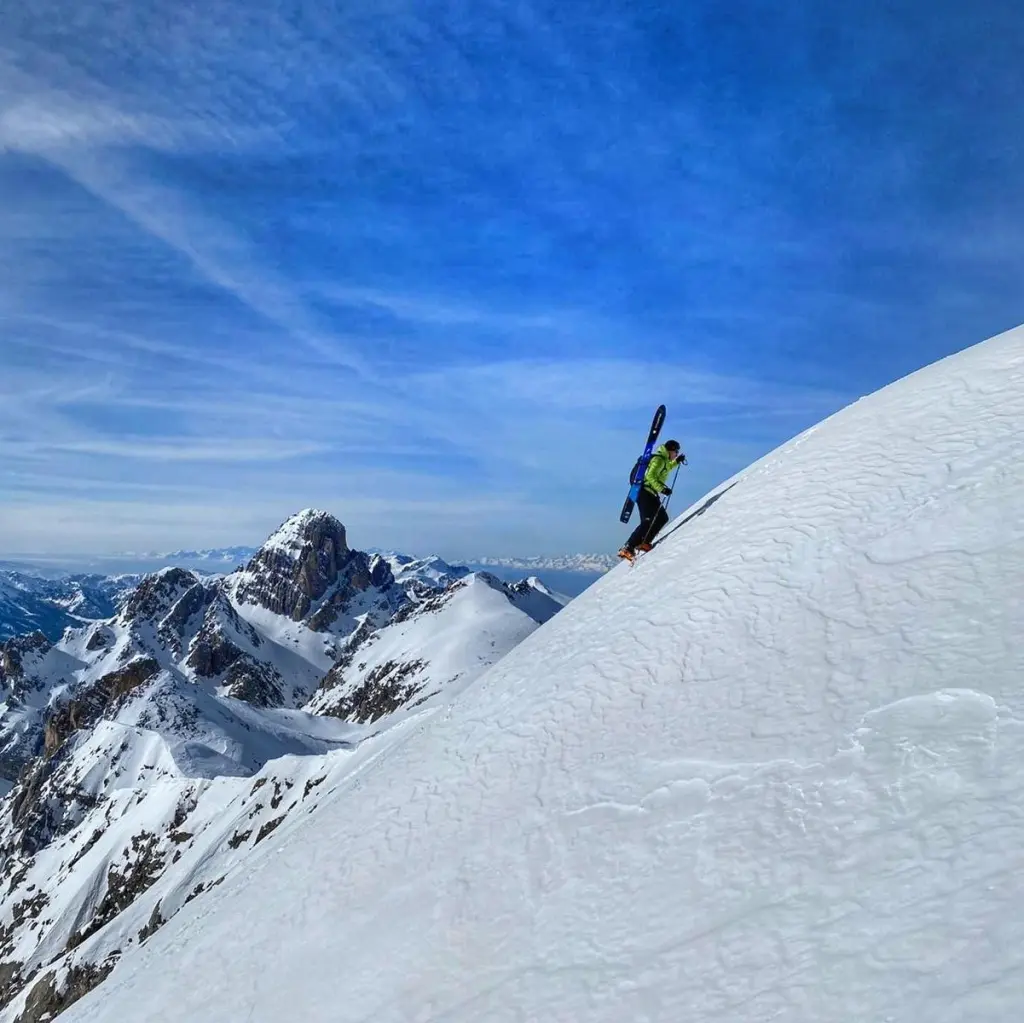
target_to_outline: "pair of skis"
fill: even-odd
[[[630,476],[630,489],[621,511],[620,522],[628,523],[640,493],[647,467],[652,455],[666,415],[666,408],[663,404],[658,407],[654,415],[646,444],[643,453],[638,460]]]

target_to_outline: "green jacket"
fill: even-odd
[[[665,446],[661,445],[656,450],[651,457],[644,476],[644,488],[654,494],[660,495],[667,482],[670,473],[676,468],[677,464]]]

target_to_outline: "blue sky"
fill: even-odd
[[[4,14],[0,43],[0,553],[104,552],[257,542],[290,512],[313,505],[338,513],[356,546],[390,546],[457,557],[615,548],[625,534],[617,519],[627,476],[655,404],[669,405],[667,430],[691,457],[678,506],[860,394],[1024,320],[1023,12],[1015,2],[714,3],[368,2],[33,0]]]

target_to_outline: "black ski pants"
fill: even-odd
[[[626,545],[629,550],[635,550],[638,545],[645,542],[652,543],[660,530],[664,527],[668,520],[668,516],[663,507],[659,496],[651,493],[646,487],[642,487],[637,502],[637,506],[641,517],[640,522],[629,538]]]

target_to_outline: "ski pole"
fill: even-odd
[[[677,476],[682,463],[677,463],[675,472],[672,479],[671,490],[672,492],[668,495],[666,497],[663,504],[663,508],[667,517],[669,504],[674,493]]]

